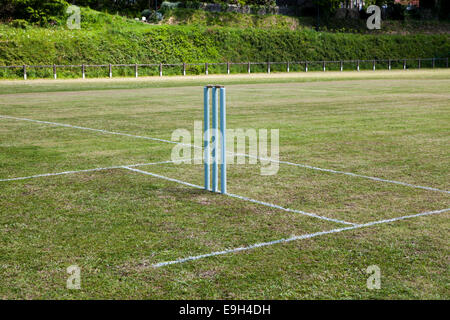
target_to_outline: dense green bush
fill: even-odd
[[[16,28],[18,28],[27,29],[30,25],[27,20],[21,19],[16,19],[11,21],[10,25]]]
[[[19,19],[34,23],[37,23],[41,25],[56,24],[65,16],[65,11],[69,4],[64,0],[0,0],[0,19],[5,20],[14,20]]]
[[[136,22],[136,26],[143,25],[142,29],[138,27],[109,28],[103,31],[87,30],[63,30],[34,28],[23,30],[4,26],[0,28],[0,36],[3,41],[0,52],[0,65],[44,64],[149,63],[210,62],[278,61],[361,59],[448,57],[450,50],[449,34],[433,35],[370,35],[317,32],[310,30],[295,31],[271,29],[267,30],[208,27],[176,26],[147,26]]]
[[[45,28],[33,26],[24,20],[16,20],[10,24],[0,24],[0,65],[36,65],[107,64],[162,63],[246,62],[320,60],[447,57],[450,52],[450,37],[448,33],[432,35],[395,35],[385,34],[371,35],[342,33],[316,32],[310,28],[302,27],[291,30],[291,24],[264,25],[266,28],[254,28],[259,24],[249,24],[247,28],[240,28],[244,22],[238,19],[237,28],[229,27],[229,21],[216,18],[224,23],[222,27],[202,25],[203,24],[153,26],[117,15],[112,15],[82,8],[81,30],[70,30],[64,27]],[[73,68],[58,68],[58,77],[80,77],[81,71],[79,67]],[[28,73],[29,77],[52,77],[52,68],[34,69],[29,67]],[[0,69],[0,78],[23,76],[21,67],[16,69]],[[107,68],[87,68],[87,77],[100,77],[107,76]],[[134,74],[133,66],[113,69],[114,76],[129,76]],[[158,67],[140,68],[139,75],[158,75]],[[204,65],[188,66],[187,73],[192,74],[204,72]],[[229,20],[235,21],[238,17],[256,21],[255,16],[230,14]],[[180,74],[180,67],[165,67],[164,74]],[[222,66],[210,66],[210,72],[224,72],[226,67]],[[230,72],[245,72],[245,66],[233,65]],[[252,71],[264,71],[264,66],[253,65]],[[321,66],[311,64],[310,70],[318,70]],[[273,71],[283,67],[273,64]],[[292,71],[300,66],[292,64]]]
[[[101,11],[107,11],[111,13],[118,13],[129,16],[137,16],[144,10],[149,9],[154,10],[156,6],[161,8],[162,0],[118,0],[113,1],[109,0],[72,0],[71,2],[79,6],[87,6],[93,9]],[[168,0],[172,3],[178,2],[180,7],[187,8],[198,8],[201,2],[224,4],[256,5],[259,6],[273,6],[276,4],[275,0]],[[172,5],[173,9],[176,6]]]

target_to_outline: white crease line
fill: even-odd
[[[261,158],[248,155],[248,157],[255,158],[266,161],[274,162],[282,164],[288,164],[286,165],[296,166],[309,169],[321,171],[330,173],[341,174],[361,178],[369,179],[374,181],[390,183],[395,184],[421,189],[432,191],[436,191],[446,193],[450,193],[450,191],[429,187],[411,184],[403,182],[392,180],[385,179],[369,176],[352,173],[343,171],[328,169],[321,168],[307,165],[290,162],[271,159]]]
[[[171,178],[156,174],[150,172],[144,171],[137,169],[132,168],[128,166],[122,166],[122,168],[127,169],[132,171],[159,178],[170,181],[174,182],[188,186],[200,189],[203,189],[203,187],[198,185],[193,184],[176,179]]]
[[[125,166],[122,165],[120,166],[116,166],[96,168],[91,169],[79,170],[67,171],[56,173],[51,173],[41,174],[23,177],[10,178],[4,179],[0,179],[0,182],[15,181],[23,180],[42,177],[56,176],[63,175],[90,172],[107,170],[116,169],[121,169]],[[148,163],[143,163],[137,164],[127,165],[127,167],[135,167],[153,165],[172,163],[176,162],[177,161],[173,161],[169,160],[169,161],[156,162]]]
[[[237,194],[226,193],[225,195],[235,198],[254,203],[278,209],[289,212],[296,213],[311,217],[342,224],[353,225],[357,225],[354,223],[348,222],[317,215],[315,214],[293,209],[287,208],[277,205],[257,200],[252,199],[247,197],[236,195]],[[183,181],[156,174],[150,172],[131,168],[123,165],[123,168],[136,172],[167,180],[200,189],[205,189],[201,186],[193,184]]]
[[[58,126],[78,129],[97,132],[108,134],[124,136],[143,139],[152,140],[156,141],[169,143],[174,144],[180,144],[177,142],[171,141],[163,139],[156,138],[144,136],[135,135],[110,131],[99,129],[90,128],[66,124],[53,122],[37,120],[25,118],[14,117],[10,116],[0,115],[0,118],[12,119],[17,120],[33,122],[46,124]]]
[[[294,236],[290,238],[285,238],[277,240],[267,242],[257,243],[249,246],[230,249],[195,256],[191,256],[171,261],[157,263],[152,265],[153,267],[157,268],[166,266],[174,264],[178,264],[210,257],[250,250],[257,248],[274,245],[281,243],[285,243],[298,240],[307,239],[313,238],[318,236],[342,232],[343,231],[352,230],[371,226],[381,224],[393,222],[416,217],[438,214],[450,211],[450,208],[440,210],[432,211],[389,219],[376,221],[368,223],[325,231],[302,235],[298,236]]]
[[[115,169],[122,168],[119,166],[116,166],[112,167],[108,167],[91,169],[72,171],[68,171],[56,173],[51,173],[34,175],[30,176],[11,178],[5,179],[1,179],[0,182],[14,181],[25,180],[34,178],[45,177],[56,176],[63,175],[80,173],[87,172],[101,171],[104,170]]]
[[[418,185],[415,185],[398,181],[385,179],[342,171],[322,168],[301,164],[286,161],[282,161],[268,158],[256,157],[250,155],[231,152],[226,152],[238,156],[242,156],[283,164],[331,173],[340,174],[382,182],[390,183],[424,190],[441,192],[450,194],[450,191],[446,190]],[[83,127],[60,123],[23,118],[1,115],[0,118],[5,118],[46,124],[91,131],[108,134],[124,136],[143,139],[188,146],[201,149],[200,147],[190,144],[181,143],[173,141],[162,139],[145,136],[135,135],[125,133],[121,133],[98,129]]]
[[[297,213],[308,216],[337,223],[351,225],[357,225],[354,223],[348,222],[336,219],[326,217],[317,215],[312,213],[309,213],[304,211],[287,208],[277,205],[253,199],[235,194],[227,193],[228,196],[241,199],[247,201],[255,203],[274,208],[282,210],[289,212]]]

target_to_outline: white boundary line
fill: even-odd
[[[249,246],[230,249],[194,256],[190,256],[185,258],[181,258],[176,260],[157,263],[152,265],[155,268],[163,267],[169,265],[178,264],[210,257],[234,253],[251,250],[257,248],[295,241],[300,240],[313,238],[318,236],[342,232],[344,231],[357,229],[387,223],[423,216],[438,214],[450,211],[450,207],[445,209],[425,212],[417,214],[405,216],[389,219],[376,221],[358,225],[325,231],[302,235],[266,242],[257,243]]]
[[[374,181],[396,184],[414,188],[445,193],[450,194],[450,191],[441,189],[418,185],[416,185],[398,181],[385,179],[342,171],[322,168],[286,161],[282,161],[250,156],[251,155],[233,153],[236,155],[252,158],[294,166],[330,173],[347,175],[350,176],[367,179]],[[60,123],[23,118],[1,115],[0,118],[1,118],[25,121],[40,123],[71,128],[103,133],[108,134],[130,137],[150,140],[174,144],[190,146],[195,148],[197,146],[190,144],[186,144],[168,140],[150,137],[110,131],[100,129],[96,129]]]
[[[236,195],[237,194],[226,193],[227,196],[258,204],[289,212],[296,213],[311,217],[342,224],[351,225],[355,226],[357,224],[341,220],[320,216],[315,214],[293,209],[287,208],[277,205],[257,200],[242,196]],[[201,186],[197,185],[186,182],[179,180],[156,174],[150,172],[132,168],[125,166],[123,168],[136,172],[148,175],[170,181],[182,184],[196,188],[201,189],[205,189]]]
[[[116,169],[121,169],[125,167],[122,165],[120,166],[102,167],[98,168],[79,170],[66,171],[57,173],[52,173],[40,174],[29,176],[12,178],[0,179],[0,182],[15,181],[23,180],[42,177],[58,176],[61,175],[81,173],[107,170]],[[156,162],[127,165],[127,167],[131,167],[130,168],[134,167],[154,165],[173,163],[177,162],[180,160],[173,161],[169,160],[169,161]]]

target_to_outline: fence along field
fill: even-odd
[[[398,69],[449,68],[449,57],[445,58],[392,59],[352,60],[326,61],[328,60],[316,61],[258,62],[187,63],[167,64],[162,63],[156,64],[104,64],[44,65],[0,66],[0,78],[22,78],[26,80],[32,78],[49,78],[58,79],[58,69],[64,78],[99,78],[106,77],[113,78],[114,76],[123,77],[155,76],[172,75],[203,74],[207,75],[211,73],[218,74],[244,73],[279,72],[338,71],[359,70],[376,70],[380,69],[387,70]]]

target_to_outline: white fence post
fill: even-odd
[[[392,61],[397,62],[401,67],[400,63],[402,63],[403,70],[407,70],[409,68],[414,68],[414,64],[408,65],[408,60],[417,61],[417,68],[421,70],[423,61],[431,61],[431,68],[439,68],[440,66],[448,68],[449,57],[441,58],[432,57],[434,58],[400,59],[383,59],[379,60],[373,59],[373,71],[375,71],[378,61],[384,62],[388,61],[388,70],[392,70]],[[81,67],[82,75],[82,79],[86,79],[86,67],[96,68],[99,67],[109,67],[109,78],[113,78],[112,64],[92,65],[80,64],[82,65],[58,65],[54,64],[50,65],[34,65],[30,66],[25,64],[21,66],[0,66],[2,68],[22,68],[23,72],[23,79],[28,80],[28,67],[33,68],[53,68],[53,78],[57,80],[57,68],[59,67],[63,68],[66,67],[75,68],[75,72],[78,67]],[[371,60],[361,60],[348,60],[328,61],[331,63],[340,63],[340,72],[344,71],[344,62],[347,62],[351,64],[355,62],[356,64],[357,71],[360,71],[361,61],[369,63]],[[304,63],[304,71],[309,72],[309,62],[316,64],[322,63],[322,68],[325,73],[327,64],[327,60],[317,61],[309,61],[304,61],[292,62],[300,65]],[[139,78],[139,64],[135,63],[135,64],[120,64],[115,66],[131,67],[134,65],[135,69],[135,77]],[[272,62],[270,60],[266,62],[257,62],[253,63],[262,65],[267,64],[267,73],[271,74],[271,66]],[[252,72],[251,67],[252,62],[248,61],[247,63],[241,62],[235,64],[241,65],[239,66],[247,65],[247,73],[250,74]],[[286,62],[286,72],[290,73],[290,61],[283,62],[275,62],[273,63],[282,65]],[[183,62],[182,64],[174,64],[178,66],[182,66],[182,73],[184,77],[186,74],[186,67],[187,63]],[[227,74],[231,74],[231,68],[232,62],[226,62],[227,70]],[[159,65],[159,76],[163,77],[163,65],[161,62]],[[209,63],[205,62],[205,74],[209,75]],[[224,63],[219,63],[219,65],[224,65]],[[144,64],[140,66],[149,66]],[[158,64],[153,64],[153,66],[157,66]],[[435,63],[441,61],[443,63]],[[197,63],[194,65],[202,65]]]

